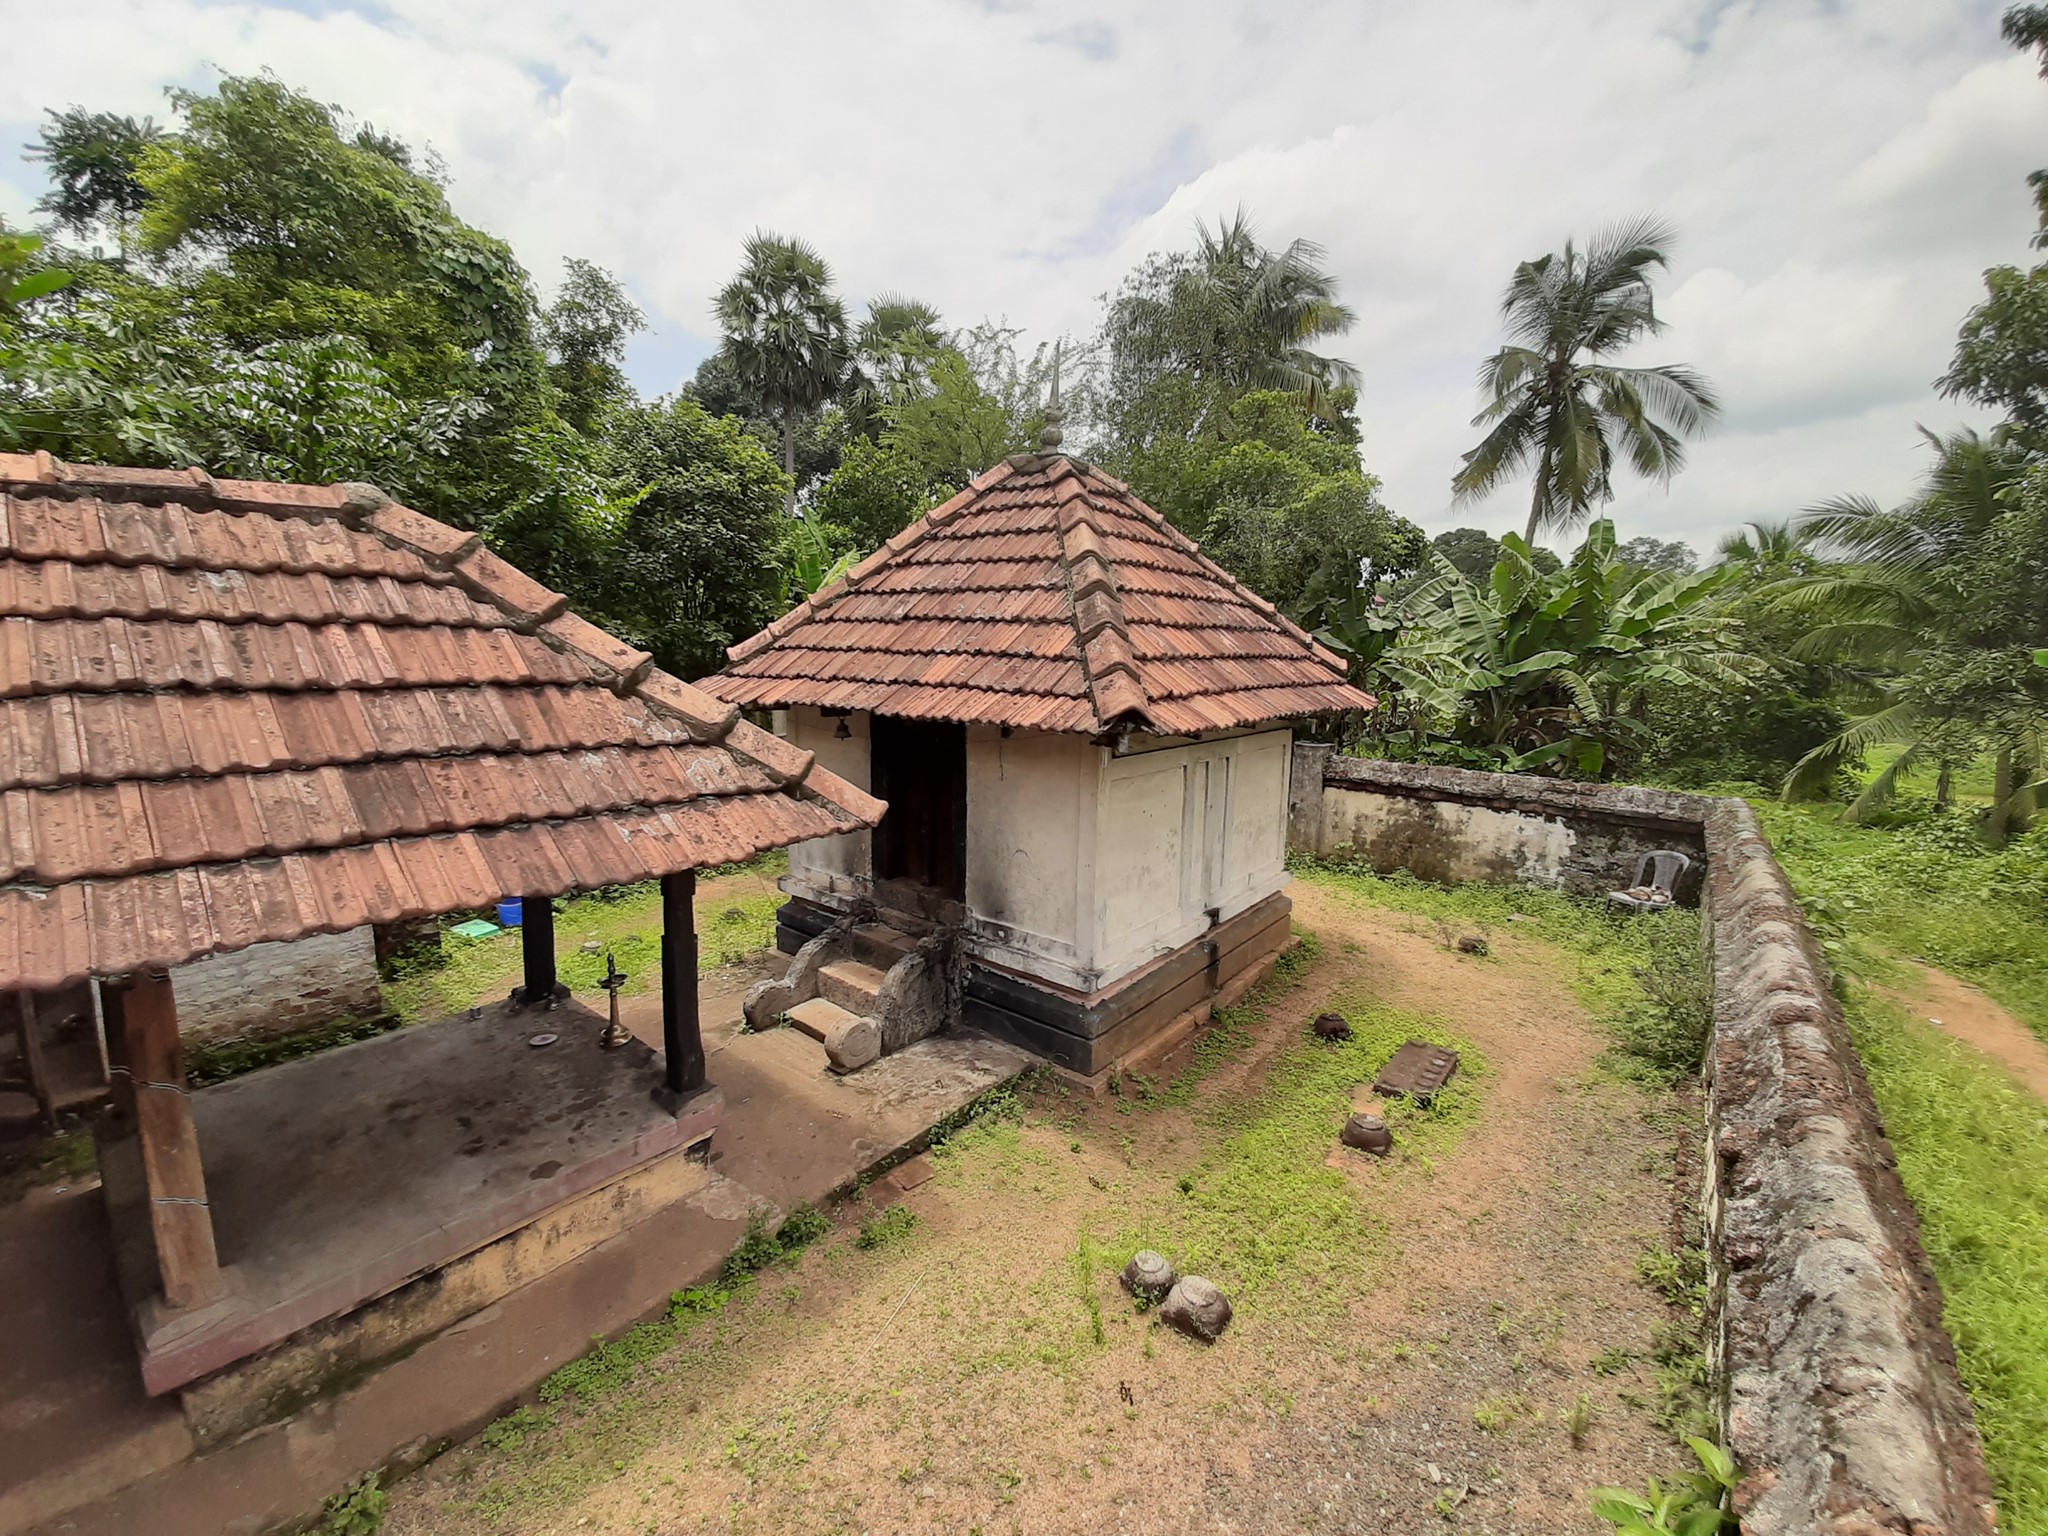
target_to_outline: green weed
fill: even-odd
[[[317,1529],[319,1536],[375,1536],[383,1524],[388,1495],[381,1486],[379,1474],[371,1473],[358,1480],[342,1493],[330,1499],[323,1505],[321,1522]]]
[[[866,1252],[883,1249],[904,1241],[919,1223],[917,1214],[905,1205],[895,1205],[862,1223],[855,1245]]]
[[[189,1050],[187,1062],[188,1082],[195,1088],[223,1082],[255,1070],[310,1055],[389,1032],[407,1022],[394,1013],[367,1019],[344,1019],[306,1030],[267,1036],[239,1037],[196,1045]]]
[[[1590,1495],[1593,1513],[1626,1536],[1711,1536],[1738,1523],[1725,1506],[1738,1478],[1731,1456],[1717,1444],[1701,1436],[1689,1440],[1701,1470],[1667,1487],[1654,1478],[1649,1481],[1647,1494],[1611,1487],[1594,1489]]]

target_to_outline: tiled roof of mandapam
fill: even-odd
[[[883,806],[703,691],[651,667],[650,657],[566,611],[567,602],[458,531],[360,486],[308,486],[212,479],[201,472],[67,466],[45,455],[0,455],[0,991],[180,963],[212,951],[674,873],[877,822]]]
[[[700,685],[720,698],[749,707],[824,706],[910,717],[1091,734],[1128,725],[1164,734],[1193,734],[1325,712],[1374,708],[1374,698],[1347,683],[1345,664],[1230,575],[1118,480],[1062,454],[1019,456],[978,477],[966,490],[904,530],[847,575],[730,652],[729,668]]]

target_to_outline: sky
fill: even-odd
[[[754,228],[801,234],[825,252],[852,302],[895,290],[928,300],[957,325],[999,318],[1034,340],[1091,333],[1104,295],[1146,253],[1188,245],[1196,222],[1247,207],[1267,242],[1318,241],[1360,323],[1329,348],[1363,370],[1364,460],[1390,506],[1430,529],[1520,526],[1526,487],[1454,508],[1448,481],[1477,432],[1476,364],[1499,340],[1499,295],[1515,264],[1631,214],[1662,215],[1680,236],[1659,294],[1667,329],[1633,360],[1691,362],[1721,393],[1724,418],[1669,487],[1624,477],[1611,510],[1622,535],[1685,539],[1705,552],[1725,530],[1848,491],[1900,498],[1927,464],[1915,424],[1945,429],[1985,419],[1933,390],[1987,266],[2030,261],[2028,171],[2048,163],[2048,82],[1997,37],[1998,6],[1971,0],[1609,0],[1415,4],[1183,0],[1092,7],[1030,0],[762,0],[746,5],[466,0],[0,0],[0,29],[21,61],[0,104],[0,143],[30,140],[43,108],[75,104],[167,118],[166,89],[264,69],[442,157],[458,214],[509,240],[546,293],[572,254],[618,272],[653,322],[629,360],[644,393],[671,390],[716,343],[708,304]],[[0,214],[21,223],[41,189],[38,167],[0,154]]]

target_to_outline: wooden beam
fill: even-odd
[[[164,971],[137,973],[121,998],[118,1011],[153,1230],[164,1299],[173,1308],[202,1305],[220,1292],[220,1272],[170,979]]]
[[[521,935],[523,966],[523,983],[518,998],[523,1006],[552,1006],[559,993],[556,959],[555,925],[552,898],[547,896],[524,896],[522,900]]]
[[[663,916],[662,953],[662,1000],[666,1087],[675,1094],[689,1093],[703,1087],[706,1079],[706,1060],[700,1030],[698,979],[698,950],[694,915],[695,871],[687,871],[661,878]]]

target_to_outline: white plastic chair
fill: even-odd
[[[1689,869],[1692,861],[1684,853],[1666,849],[1644,853],[1639,862],[1635,881],[1629,890],[1611,892],[1609,898],[1612,903],[1637,911],[1663,910],[1674,904],[1677,885]]]

